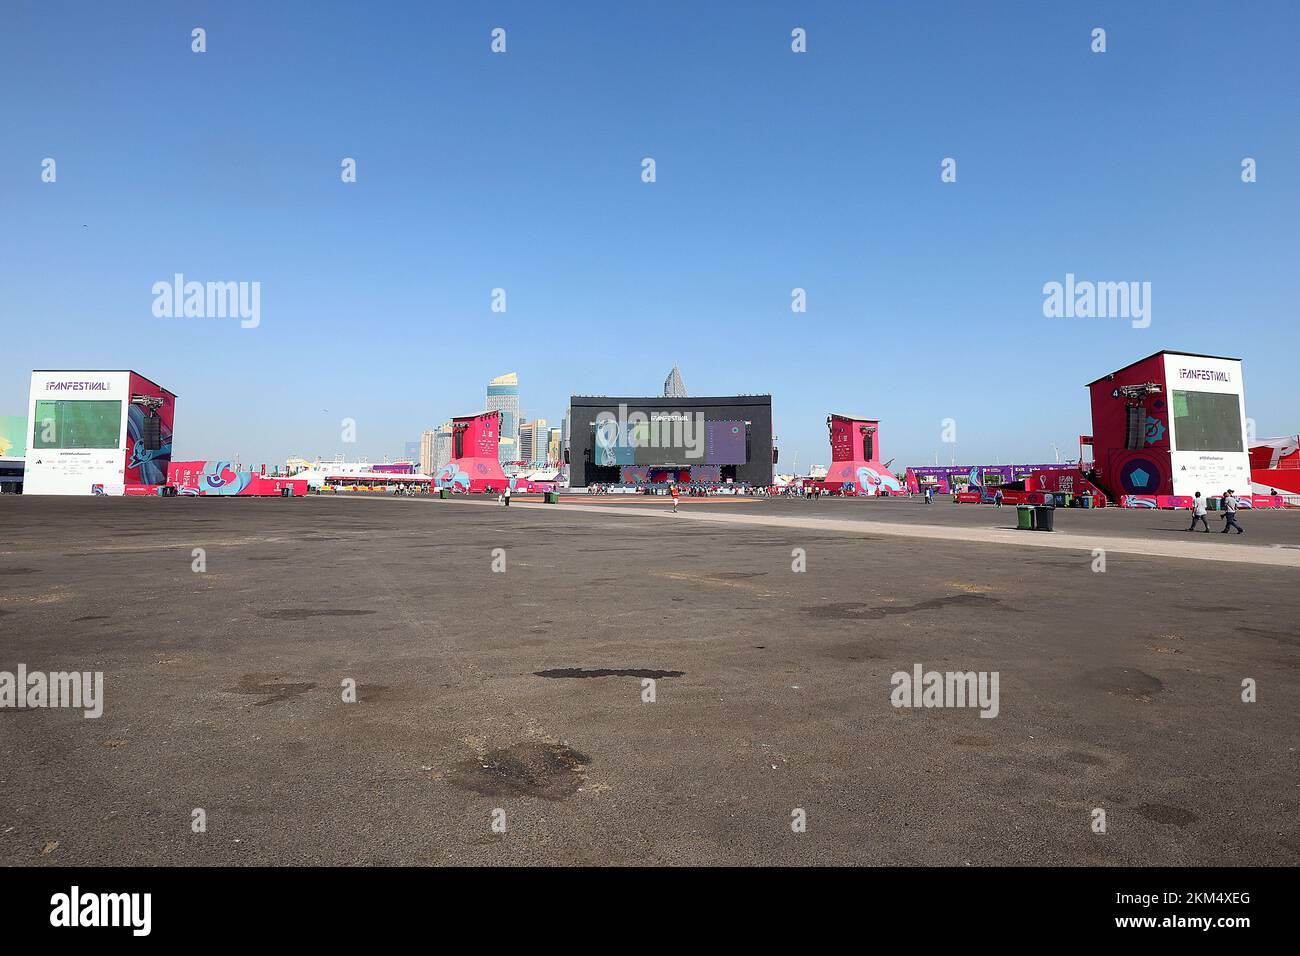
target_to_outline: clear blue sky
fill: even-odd
[[[1242,356],[1249,414],[1263,436],[1300,430],[1295,381],[1300,265],[1300,6],[1292,2],[752,2],[72,3],[6,1],[0,20],[0,413],[25,413],[31,368],[134,368],[179,393],[176,455],[280,462],[290,454],[395,455],[424,428],[482,406],[489,377],[519,371],[524,415],[559,422],[569,394],[656,394],[676,361],[693,395],[771,391],[784,464],[827,461],[826,413],[837,411],[881,417],[883,454],[899,467],[934,459],[942,418],[957,419],[959,460],[1046,460],[1090,427],[1084,382],[1162,348]],[[151,286],[178,271],[193,279],[261,282],[261,327],[244,330],[234,320],[153,318]],[[1152,282],[1152,326],[1136,330],[1125,320],[1044,318],[1042,286],[1070,272],[1086,280]],[[807,28],[809,53],[790,52],[791,28]],[[791,288],[807,289],[808,313],[790,313]],[[507,315],[489,312],[492,288],[507,289]],[[489,31],[506,28],[508,53],[491,54]],[[357,159],[358,183],[340,182],[341,158]],[[357,444],[340,443],[341,418],[357,420]],[[190,30],[207,29],[208,53],[191,53]],[[942,158],[958,160],[958,182],[940,183]],[[1241,183],[1241,160],[1258,160],[1258,183]],[[1107,29],[1107,53],[1089,51],[1094,26]],[[57,159],[57,183],[40,182],[43,158]],[[657,183],[640,181],[644,156],[657,160]]]

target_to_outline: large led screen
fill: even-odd
[[[1244,450],[1239,395],[1227,393],[1173,390],[1172,395],[1174,440],[1178,451],[1240,452]]]
[[[746,427],[743,421],[708,421],[705,426],[706,430],[706,449],[705,460],[708,465],[744,464],[747,460],[746,449]]]
[[[121,440],[122,401],[100,400],[37,400],[35,407],[35,417],[31,447],[35,449],[117,449]]]

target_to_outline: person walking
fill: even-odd
[[[1199,491],[1196,491],[1194,497],[1192,509],[1193,513],[1191,525],[1186,531],[1192,532],[1196,530],[1198,520],[1202,525],[1205,533],[1209,533],[1208,522],[1206,516],[1207,511],[1205,500]]]
[[[672,483],[668,489],[672,499],[673,509],[674,514],[678,513],[679,495],[679,491],[676,484]]]
[[[1233,489],[1228,489],[1221,502],[1221,507],[1224,513],[1225,524],[1222,533],[1228,533],[1230,528],[1235,528],[1238,534],[1243,534],[1244,530],[1237,521],[1237,514],[1238,504]]]
[[[511,496],[511,488],[508,482],[503,491],[503,505],[509,508]]]
[[[1003,504],[1004,496],[1002,491],[1000,488],[995,491],[994,498],[995,507],[1001,508]]]

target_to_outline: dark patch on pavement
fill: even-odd
[[[108,620],[110,616],[102,615],[87,615],[73,619],[73,622],[91,621],[98,620]]]
[[[872,607],[864,603],[848,602],[800,608],[811,617],[836,620],[868,620],[932,610],[960,607],[995,609],[1010,612],[1018,613],[1017,609],[1004,605],[1001,599],[982,594],[961,594],[926,600],[910,605],[888,605]]]
[[[683,677],[685,672],[679,671],[640,669],[606,669],[559,668],[534,672],[534,676],[549,678],[572,678],[579,679],[609,677],[628,677],[660,679],[670,677]]]
[[[389,690],[388,685],[368,684],[356,684],[357,698],[359,702],[366,703],[374,703],[382,700],[386,696],[385,692]]]
[[[1167,805],[1157,804],[1141,804],[1135,808],[1136,812],[1150,820],[1182,827],[1194,822],[1200,819],[1200,815],[1192,811]]]
[[[16,568],[0,568],[0,575],[20,575],[34,573],[43,573],[42,569],[29,568],[25,567],[18,567]]]
[[[1091,766],[1097,766],[1104,765],[1106,762],[1103,758],[1080,751],[1070,751],[1064,756],[1069,760],[1078,763]]]
[[[288,683],[284,682],[265,682],[256,675],[246,675],[241,678],[240,684],[230,692],[252,696],[263,696],[267,698],[257,702],[254,706],[262,706],[287,699],[303,694],[317,686],[315,682]]]
[[[583,782],[583,771],[591,761],[589,757],[566,746],[539,742],[524,742],[490,752],[482,757],[465,760],[454,765],[448,779],[453,785],[490,797],[526,796],[552,801],[564,800],[578,790]]]
[[[272,611],[258,612],[257,616],[263,619],[300,621],[315,617],[341,617],[367,615],[377,613],[373,610],[351,609],[313,609],[292,608]]]
[[[1114,666],[1088,672],[1083,675],[1082,682],[1087,686],[1110,693],[1118,693],[1136,697],[1149,697],[1163,690],[1164,685],[1161,680],[1139,669]]]

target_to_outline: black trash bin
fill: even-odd
[[[1034,508],[1035,514],[1035,525],[1037,530],[1050,532],[1054,530],[1054,513],[1055,507],[1052,505],[1041,505]]]

